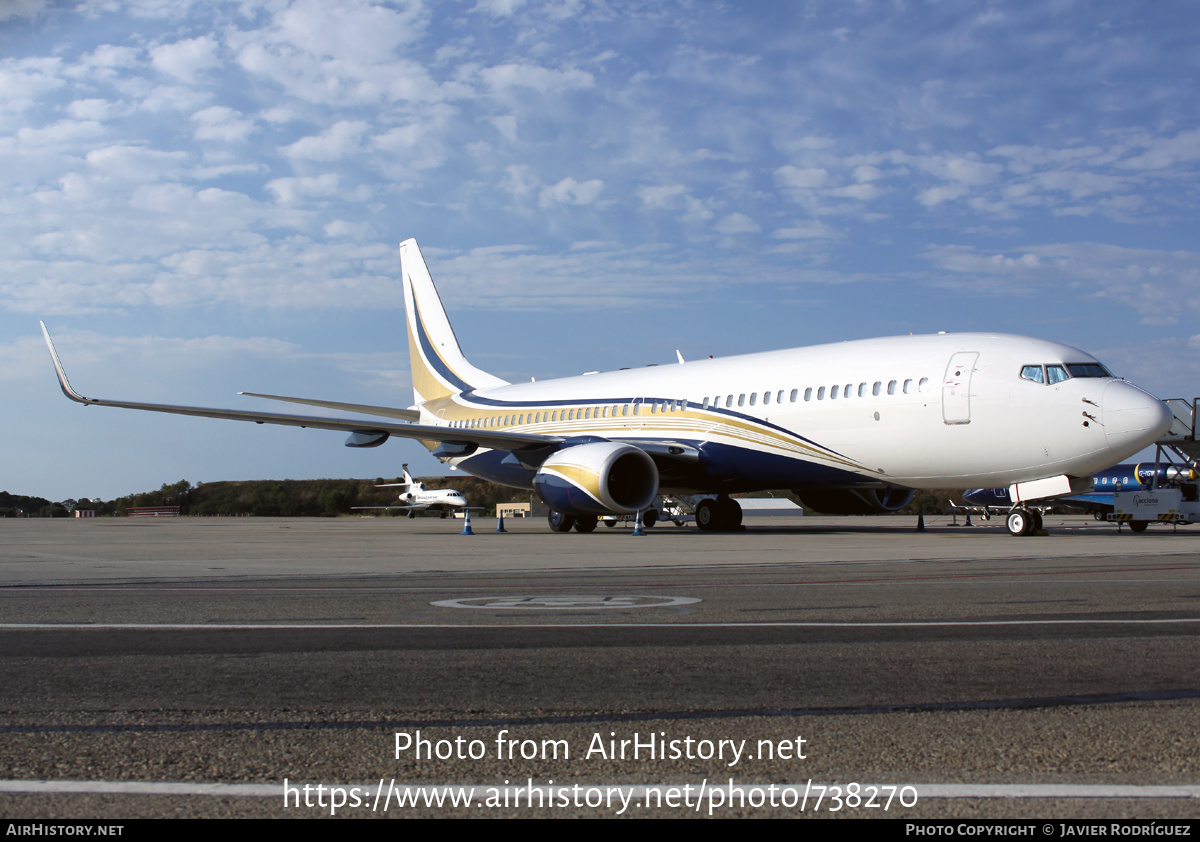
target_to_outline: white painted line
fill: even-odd
[[[237,624],[105,623],[0,623],[0,631],[15,630],[65,630],[84,631],[145,630],[149,631],[180,630],[188,631],[207,630],[247,631],[256,630],[417,630],[490,629],[753,629],[757,628],[838,629],[865,628],[934,628],[1026,626],[1072,626],[1077,625],[1110,626],[1171,625],[1200,623],[1200,618],[1165,618],[1161,619],[1083,619],[970,621],[966,620],[867,622],[772,622],[690,623],[666,621],[657,623],[536,623],[402,624],[242,623]]]
[[[916,789],[920,800],[935,799],[1200,799],[1200,785],[1048,784],[929,784],[907,784]],[[284,783],[231,784],[183,782],[0,780],[0,793],[19,794],[95,794],[157,796],[188,796],[282,798],[284,794]],[[493,784],[421,785],[396,785],[396,790],[421,792],[427,789],[474,789],[478,792],[528,793],[531,789],[549,794],[561,788],[557,786],[497,786]],[[588,786],[620,789],[637,797],[672,787],[682,790],[685,783],[651,785],[584,784]],[[778,789],[793,788],[802,791],[809,785],[805,783],[774,783]],[[761,788],[769,784],[750,781],[734,782],[734,787]],[[325,785],[374,790],[376,783],[363,784]],[[304,782],[289,782],[292,788],[305,786]]]

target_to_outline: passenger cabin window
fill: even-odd
[[[771,401],[771,391],[765,391],[763,395],[763,405],[769,405]]]
[[[843,397],[846,398],[852,397],[851,396],[853,385],[854,384],[846,384],[843,391]]]
[[[918,386],[918,391],[924,391],[929,383],[929,377],[924,377],[919,380]]]
[[[812,389],[813,388],[809,387],[805,389],[804,396],[804,401],[811,401],[812,397]]]
[[[887,395],[894,395],[896,392],[897,381],[893,380],[889,382],[887,388]]]
[[[872,391],[872,396],[878,396],[881,394],[882,386],[882,381],[877,381],[873,384]]]
[[[865,397],[867,392],[867,385],[865,382],[859,384],[858,391],[858,397]]]
[[[792,389],[790,395],[790,401],[793,403],[797,401],[798,389]],[[808,400],[808,396],[811,392],[811,388],[806,391],[806,400]]]
[[[831,400],[837,399],[839,395],[839,390],[840,388],[837,384],[831,387],[829,394]]]
[[[823,386],[818,388],[817,398],[819,401],[824,399],[825,395],[826,387]]]
[[[780,389],[776,397],[776,403],[783,403],[784,390]],[[792,397],[793,403],[795,400],[795,389],[792,393]]]
[[[903,392],[906,394],[910,394],[912,390],[913,383],[913,379],[907,379],[904,381]]]
[[[751,393],[750,398],[749,405],[753,407],[756,403],[757,393]]]

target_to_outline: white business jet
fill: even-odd
[[[413,478],[409,472],[406,462],[403,466],[403,481],[399,483],[385,483],[376,485],[377,488],[400,487],[399,500],[401,505],[389,506],[352,507],[357,510],[397,509],[409,511],[409,518],[414,517],[416,511],[425,510],[440,511],[443,518],[456,509],[461,509],[467,506],[466,500],[459,491],[452,489],[428,489],[424,483]]]
[[[1013,535],[1028,535],[1038,527],[1031,501],[1078,493],[1091,484],[1091,475],[1138,452],[1167,432],[1172,412],[1157,398],[1113,374],[1091,355],[1067,345],[1013,335],[974,333],[879,338],[510,385],[470,364],[460,348],[418,246],[411,238],[399,245],[415,401],[408,409],[249,393],[260,397],[372,416],[354,419],[89,399],[72,390],[47,332],[46,338],[64,394],[79,403],[350,432],[346,446],[373,447],[394,436],[419,440],[444,462],[495,483],[535,489],[549,507],[552,530],[591,532],[602,514],[634,514],[649,507],[658,493],[701,495],[695,521],[702,531],[739,529],[742,511],[731,493],[792,488],[811,508],[832,513],[875,513],[901,509],[919,488],[1009,487],[1013,504],[1006,524]]]

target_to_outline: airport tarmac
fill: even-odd
[[[1080,518],[1050,518],[1048,537],[1011,538],[998,521],[970,528],[935,519],[919,534],[912,518],[755,519],[743,534],[714,534],[661,524],[638,539],[624,527],[586,535],[549,533],[542,521],[507,521],[508,534],[492,534],[496,521],[475,519],[475,536],[460,536],[462,521],[394,518],[288,519],[0,520],[0,815],[8,817],[329,816],[329,786],[341,786],[339,816],[736,816],[1196,818],[1200,811],[1200,527],[1154,527],[1140,536]],[[396,797],[435,797],[419,785],[475,787],[472,806],[397,807]]]

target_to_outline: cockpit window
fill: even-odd
[[[1092,377],[1110,377],[1114,376],[1103,364],[1092,362],[1094,363],[1081,363],[1067,364],[1066,367],[1073,377],[1087,378]]]
[[[1088,378],[1113,377],[1112,373],[1104,366],[1096,361],[1087,363],[1073,363],[1063,364],[1057,363],[1042,365],[1027,365],[1022,367],[1020,378],[1039,383],[1054,384],[1073,378]]]

